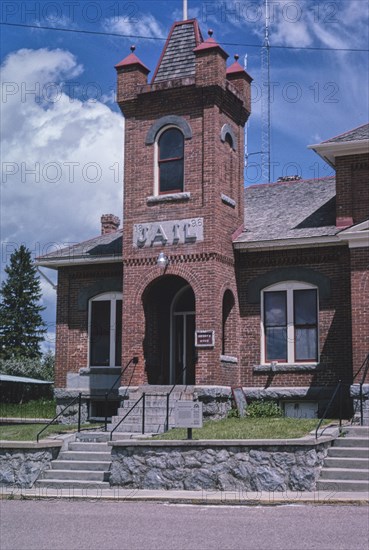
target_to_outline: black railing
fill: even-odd
[[[126,365],[121,371],[110,388],[105,394],[105,409],[104,428],[107,432],[108,415],[107,410],[108,412],[108,406],[109,396],[113,393],[114,387],[121,379],[124,374],[130,365],[133,364],[134,366],[130,378],[129,382],[124,394],[123,399],[125,399],[127,393],[132,381],[136,366],[138,363],[138,356],[133,356]]]
[[[315,438],[318,439],[318,432],[323,422],[326,418],[328,413],[331,409],[331,407],[335,400],[337,395],[339,400],[338,404],[339,412],[339,430],[341,433],[342,423],[342,398],[343,386],[341,380],[340,380],[335,388],[330,400],[327,405],[322,416],[319,421],[315,431]]]
[[[369,353],[364,360],[364,361],[359,369],[353,378],[353,382],[354,382],[361,372],[362,371],[363,371],[361,379],[359,383],[359,393],[360,415],[360,424],[363,425],[364,423],[363,400],[363,386],[365,382],[365,380],[369,370]]]
[[[81,392],[67,404],[51,421],[46,424],[43,429],[38,432],[36,438],[37,442],[39,442],[39,438],[41,434],[59,418],[66,410],[77,402],[78,402],[78,432],[82,431],[81,430],[81,408],[82,398],[82,394]]]
[[[176,386],[179,385],[179,380],[181,376],[183,381],[183,377],[184,373],[188,370],[186,365],[179,373],[171,389],[166,395],[166,420],[164,430],[165,432],[169,430],[169,426],[170,406],[170,397]]]
[[[146,394],[142,392],[142,395],[119,421],[110,432],[110,441],[112,440],[112,436],[113,434],[121,424],[129,415],[136,407],[141,401],[143,401],[142,414],[142,434],[146,433],[145,432],[145,400]]]

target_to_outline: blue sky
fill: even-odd
[[[2,270],[14,248],[24,243],[37,255],[99,234],[101,213],[122,215],[123,148],[124,121],[114,101],[115,65],[128,54],[131,43],[136,45],[136,53],[153,73],[171,24],[182,19],[182,0],[93,1],[65,0],[57,2],[4,0],[1,4],[2,121],[1,133],[2,181]],[[306,147],[365,123],[369,120],[368,0],[315,1],[311,0],[271,0],[270,36],[272,97],[271,108],[272,131],[271,144],[272,180],[297,173],[305,179],[331,175],[333,171]],[[261,143],[261,49],[264,29],[263,0],[215,1],[188,0],[189,16],[198,18],[204,37],[212,27],[216,39],[230,55],[229,63],[237,52],[242,63],[247,53],[247,70],[254,79],[252,109],[248,130],[248,166],[245,171],[246,186],[261,182],[260,157]],[[50,344],[54,342],[55,292],[46,282],[42,282]]]

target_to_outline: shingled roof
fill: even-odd
[[[256,243],[316,237],[334,236],[339,230],[335,225],[335,177],[268,184],[260,184],[251,186],[245,189],[245,229],[234,242],[236,246],[242,243]]]
[[[354,141],[369,140],[369,123],[363,125],[359,127],[344,133],[323,142],[324,143],[337,143]]]
[[[76,264],[114,262],[121,261],[122,257],[122,229],[102,235],[80,243],[65,247],[43,256],[38,257],[36,260],[37,265],[53,268]]]
[[[193,51],[203,40],[197,20],[187,20],[189,21],[176,22],[172,27],[160,58],[152,80],[152,83],[174,79],[195,76],[195,55]]]

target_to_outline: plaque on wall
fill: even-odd
[[[133,229],[133,246],[137,248],[142,248],[159,246],[196,243],[204,240],[204,222],[203,218],[190,218],[192,219],[172,220],[168,221],[134,224]]]
[[[214,347],[215,334],[214,330],[196,330],[195,335],[195,347]]]

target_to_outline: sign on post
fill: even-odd
[[[198,402],[190,401],[178,401],[175,406],[175,427],[186,428],[200,428],[203,426],[202,403]]]

